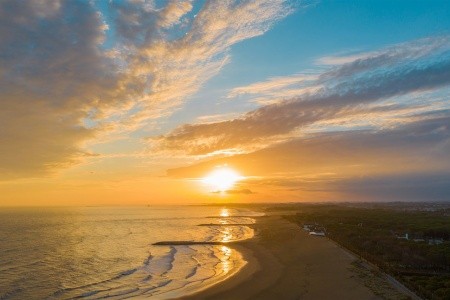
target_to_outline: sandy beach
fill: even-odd
[[[375,270],[369,265],[360,261],[354,256],[327,238],[310,236],[296,225],[284,219],[279,215],[271,215],[257,219],[254,227],[256,234],[255,238],[230,245],[230,246],[242,253],[248,264],[237,274],[226,280],[184,299],[332,299],[414,299],[414,295],[407,295],[408,291],[402,290],[401,286],[396,285],[388,280],[385,275]]]

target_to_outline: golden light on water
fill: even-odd
[[[232,169],[228,167],[222,167],[213,171],[204,177],[202,181],[215,191],[219,191],[221,192],[229,190],[235,185],[235,183],[243,178],[239,173]]]
[[[220,217],[229,217],[230,215],[229,209],[225,208],[222,208],[220,212]]]
[[[226,246],[221,246],[219,249],[222,255],[221,256],[221,268],[222,270],[225,274],[229,272],[232,266],[231,257],[232,253],[232,249]]]
[[[221,236],[220,238],[221,242],[225,242],[226,243],[231,241],[234,237],[233,238],[233,233],[231,229],[227,226],[220,232]]]

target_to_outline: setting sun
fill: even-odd
[[[450,0],[71,0],[0,0],[0,300],[35,299],[276,299],[415,299],[450,300]]]
[[[222,168],[215,170],[204,177],[202,181],[211,187],[216,191],[225,191],[233,187],[236,182],[243,178],[235,171],[227,167],[222,167]]]

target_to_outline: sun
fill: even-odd
[[[222,167],[215,170],[210,173],[204,177],[202,181],[212,188],[216,191],[224,191],[228,190],[233,187],[236,182],[242,179],[241,175],[232,169],[227,167]]]

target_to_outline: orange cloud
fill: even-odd
[[[304,200],[305,194],[317,200],[316,195],[322,193],[330,200],[384,200],[410,200],[419,199],[425,195],[433,200],[448,200],[450,177],[448,173],[450,166],[450,117],[446,111],[441,114],[430,115],[422,120],[405,124],[394,129],[386,129],[377,131],[363,130],[314,134],[306,138],[300,138],[250,153],[209,160],[186,167],[171,169],[167,171],[168,176],[176,178],[193,178],[200,177],[216,166],[225,164],[239,171],[246,178],[240,184],[240,189],[250,189],[262,197],[282,191],[286,196]],[[419,192],[413,198],[414,191]]]
[[[0,3],[0,100],[2,104],[0,142],[5,146],[0,149],[0,178],[40,176],[78,162],[90,154],[84,145],[101,135],[114,135],[132,132],[148,124],[153,120],[169,115],[200,88],[204,82],[219,72],[222,66],[230,60],[228,52],[230,46],[243,40],[263,34],[275,22],[292,12],[285,0],[269,1],[243,1],[237,4],[233,1],[210,1],[202,7],[195,17],[186,15],[192,10],[192,1],[168,1],[161,8],[151,1],[111,1],[108,8],[115,11],[108,20],[96,9],[95,1],[70,1],[56,0],[20,2],[9,0]],[[106,34],[110,27],[114,27],[112,45],[105,49]],[[172,37],[167,30],[177,31],[177,37]]]
[[[234,119],[206,124],[185,124],[166,134],[151,139],[156,149],[161,149],[175,151],[180,150],[193,155],[203,155],[231,149],[252,150],[256,147],[264,147],[290,138],[307,134],[305,129],[316,125],[350,118],[382,110],[389,111],[393,115],[408,108],[413,109],[416,104],[401,103],[402,96],[413,96],[418,93],[440,91],[450,85],[450,58],[447,54],[450,47],[449,37],[439,37],[434,39],[424,39],[377,52],[371,56],[344,64],[320,74],[316,81],[311,82],[311,86],[323,86],[292,98],[258,108]],[[286,86],[293,81],[282,78],[279,83],[271,81],[242,88],[237,91],[266,91],[278,85]],[[433,104],[428,107],[429,111],[441,109]],[[382,103],[389,101],[395,105],[381,107]],[[422,113],[423,107],[415,112]]]

